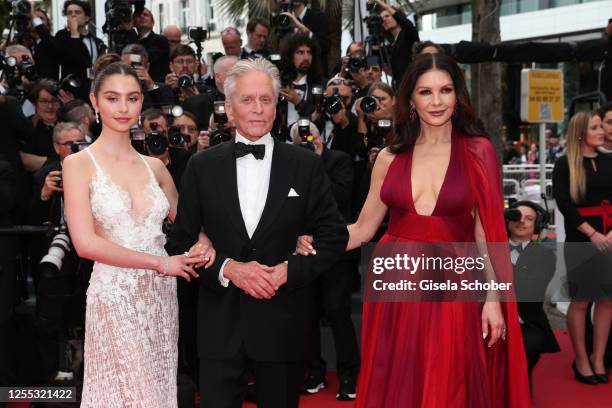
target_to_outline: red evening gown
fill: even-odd
[[[507,327],[506,341],[500,339],[492,348],[487,348],[482,336],[481,319],[482,303],[438,302],[371,303],[365,302],[363,314],[362,347],[362,366],[357,389],[357,407],[378,408],[521,407],[530,407],[530,401],[527,369],[516,305],[512,302],[501,303]],[[381,199],[390,209],[390,226],[380,242],[474,242],[474,218],[471,210],[476,207],[488,242],[507,242],[503,213],[502,197],[497,156],[490,142],[482,137],[469,137],[453,132],[451,147],[451,159],[432,216],[417,215],[412,198],[411,177],[412,150],[396,156],[390,166],[381,190]],[[492,260],[496,275],[507,281],[512,272],[509,258],[500,257]]]

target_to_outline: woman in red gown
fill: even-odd
[[[415,59],[405,74],[400,88],[395,120],[395,138],[390,146],[381,151],[374,166],[369,194],[357,222],[349,226],[350,239],[347,250],[371,240],[389,208],[389,227],[380,242],[507,242],[497,155],[489,140],[477,134],[473,124],[473,112],[462,73],[452,58],[439,54],[423,54]],[[441,408],[530,407],[528,376],[515,302],[488,301],[483,303],[453,302],[365,302],[363,312],[362,365],[357,388],[357,408],[406,407]],[[505,257],[490,257],[498,281],[510,282],[512,271],[507,253]],[[305,241],[301,241],[300,252],[306,250]]]

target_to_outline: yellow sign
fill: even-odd
[[[562,70],[552,69],[523,69],[521,72],[521,119],[526,122],[539,123],[543,123],[562,122],[564,118],[564,108],[563,75]]]

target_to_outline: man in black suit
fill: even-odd
[[[246,28],[248,41],[246,46],[243,47],[240,56],[241,59],[267,58],[271,52],[266,47],[267,41],[270,34],[270,26],[266,20],[258,17],[254,17],[249,20]]]
[[[102,40],[88,30],[91,14],[91,7],[88,2],[77,0],[68,0],[64,2],[63,13],[67,18],[67,27],[58,31],[55,36],[55,41],[59,55],[61,74],[62,79],[71,74],[77,75],[81,80],[81,86],[74,97],[84,100],[88,100],[90,88],[90,82],[93,77],[93,64],[99,55],[101,55],[105,52],[106,48]]]
[[[292,2],[293,8],[293,14],[287,13],[292,20],[296,30],[307,34],[318,44],[321,50],[321,66],[323,70],[323,74],[326,76],[329,70],[328,63],[328,55],[330,48],[330,40],[327,16],[320,11],[313,10],[307,7],[308,0],[295,0]]]
[[[155,23],[151,11],[146,8],[139,12],[135,12],[133,17],[134,25],[138,33],[139,43],[144,46],[147,52],[150,64],[149,73],[154,82],[164,82],[165,78],[169,71],[169,67],[170,47],[167,38],[152,31]]]
[[[189,161],[181,187],[177,215],[167,248],[172,253],[182,253],[197,241],[199,232],[204,229],[218,253],[214,265],[205,270],[199,269],[200,291],[198,313],[198,345],[201,364],[200,377],[201,407],[241,407],[246,390],[248,368],[254,374],[259,407],[297,407],[304,373],[304,363],[310,356],[309,350],[312,325],[312,281],[341,256],[348,240],[348,234],[338,210],[321,159],[305,149],[279,142],[270,135],[280,86],[278,70],[267,59],[240,60],[228,73],[225,80],[226,112],[237,128],[235,141],[230,141],[196,154]],[[312,258],[293,255],[297,237],[308,232],[315,234],[317,255]]]
[[[346,254],[330,268],[322,273],[315,282],[315,301],[316,313],[313,322],[312,357],[309,363],[308,374],[303,390],[307,394],[314,394],[327,387],[327,382],[325,378],[326,364],[321,355],[320,332],[320,319],[323,315],[329,323],[334,341],[337,362],[336,366],[339,388],[335,398],[342,400],[351,400],[356,398],[356,381],[360,363],[360,358],[355,329],[351,316],[351,299],[355,266],[350,254]],[[333,194],[341,213],[346,220],[351,219],[351,210],[353,179],[353,169],[351,157],[342,151],[327,149],[322,142],[318,130],[314,124],[310,123],[310,133],[311,141],[302,140],[297,122],[290,130],[293,143],[312,149],[321,159],[331,183]]]
[[[531,374],[542,353],[554,353],[560,351],[559,347],[546,315],[543,309],[543,302],[547,287],[555,273],[556,257],[552,250],[535,241],[547,224],[547,213],[545,209],[530,201],[519,201],[510,207],[516,211],[520,212],[520,220],[507,222],[509,235],[510,253],[513,266],[515,287],[519,317],[527,360],[530,380],[531,385]]]

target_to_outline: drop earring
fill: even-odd
[[[96,118],[96,122],[99,123],[100,123],[100,116],[99,111],[96,111],[95,116]]]
[[[416,111],[413,105],[410,106],[409,114],[409,118],[412,122],[416,121],[417,115]]]

